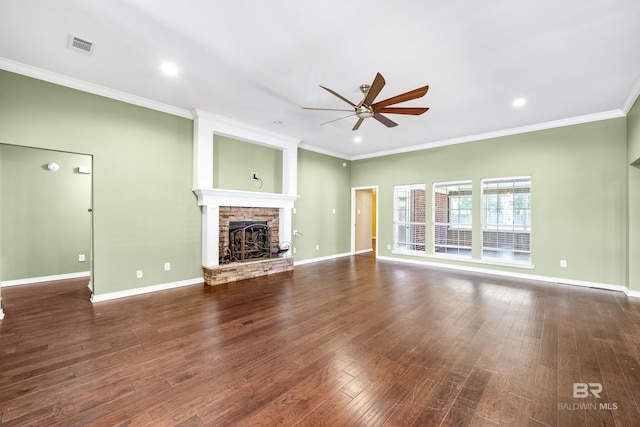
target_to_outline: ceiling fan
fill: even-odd
[[[371,85],[365,84],[360,86],[360,90],[364,95],[363,100],[356,104],[332,90],[324,86],[320,85],[320,87],[337,97],[351,105],[354,109],[340,109],[303,107],[303,109],[314,110],[337,111],[350,111],[354,113],[322,124],[326,124],[352,116],[357,116],[358,120],[352,130],[357,130],[365,119],[371,117],[388,127],[394,127],[399,125],[381,113],[412,115],[419,115],[424,113],[430,108],[418,107],[389,107],[392,105],[419,98],[425,95],[429,89],[428,85],[413,90],[378,102],[373,102],[386,83],[382,75],[377,73]]]

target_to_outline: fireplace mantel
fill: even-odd
[[[227,206],[250,207],[280,208],[287,209],[293,209],[295,200],[300,196],[286,194],[259,192],[242,191],[238,190],[216,189],[195,189],[194,192],[198,199],[199,206]]]

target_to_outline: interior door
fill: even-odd
[[[373,250],[373,198],[372,189],[363,189],[361,190],[356,190],[355,229],[355,253],[371,251]]]

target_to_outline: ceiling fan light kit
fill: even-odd
[[[353,110],[343,109],[319,108],[303,107],[303,109],[333,111],[353,111],[353,114],[323,123],[324,124],[343,119],[348,117],[357,116],[358,120],[352,130],[357,130],[365,119],[372,117],[387,127],[394,127],[399,125],[381,113],[391,114],[414,115],[419,115],[424,113],[430,108],[422,107],[391,107],[389,106],[423,97],[427,93],[429,86],[427,85],[399,95],[374,103],[374,101],[386,83],[382,75],[377,73],[371,85],[365,84],[361,85],[359,90],[363,93],[364,97],[357,105],[346,98],[334,91],[324,86],[320,85],[320,87],[352,106]]]

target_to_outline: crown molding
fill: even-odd
[[[592,122],[616,118],[625,117],[626,115],[623,111],[618,109],[604,112],[552,121],[531,125],[479,134],[427,143],[395,149],[376,152],[362,155],[352,156],[349,160],[358,160],[385,156],[422,150],[483,140],[533,132],[536,131]]]
[[[192,111],[154,101],[109,88],[84,81],[17,62],[9,60],[4,58],[0,58],[0,69],[15,73],[74,89],[142,107],[169,114],[189,119],[193,119]]]
[[[346,160],[353,160],[352,156],[347,155],[318,147],[302,142],[299,146],[300,149],[303,149],[321,154]]]

